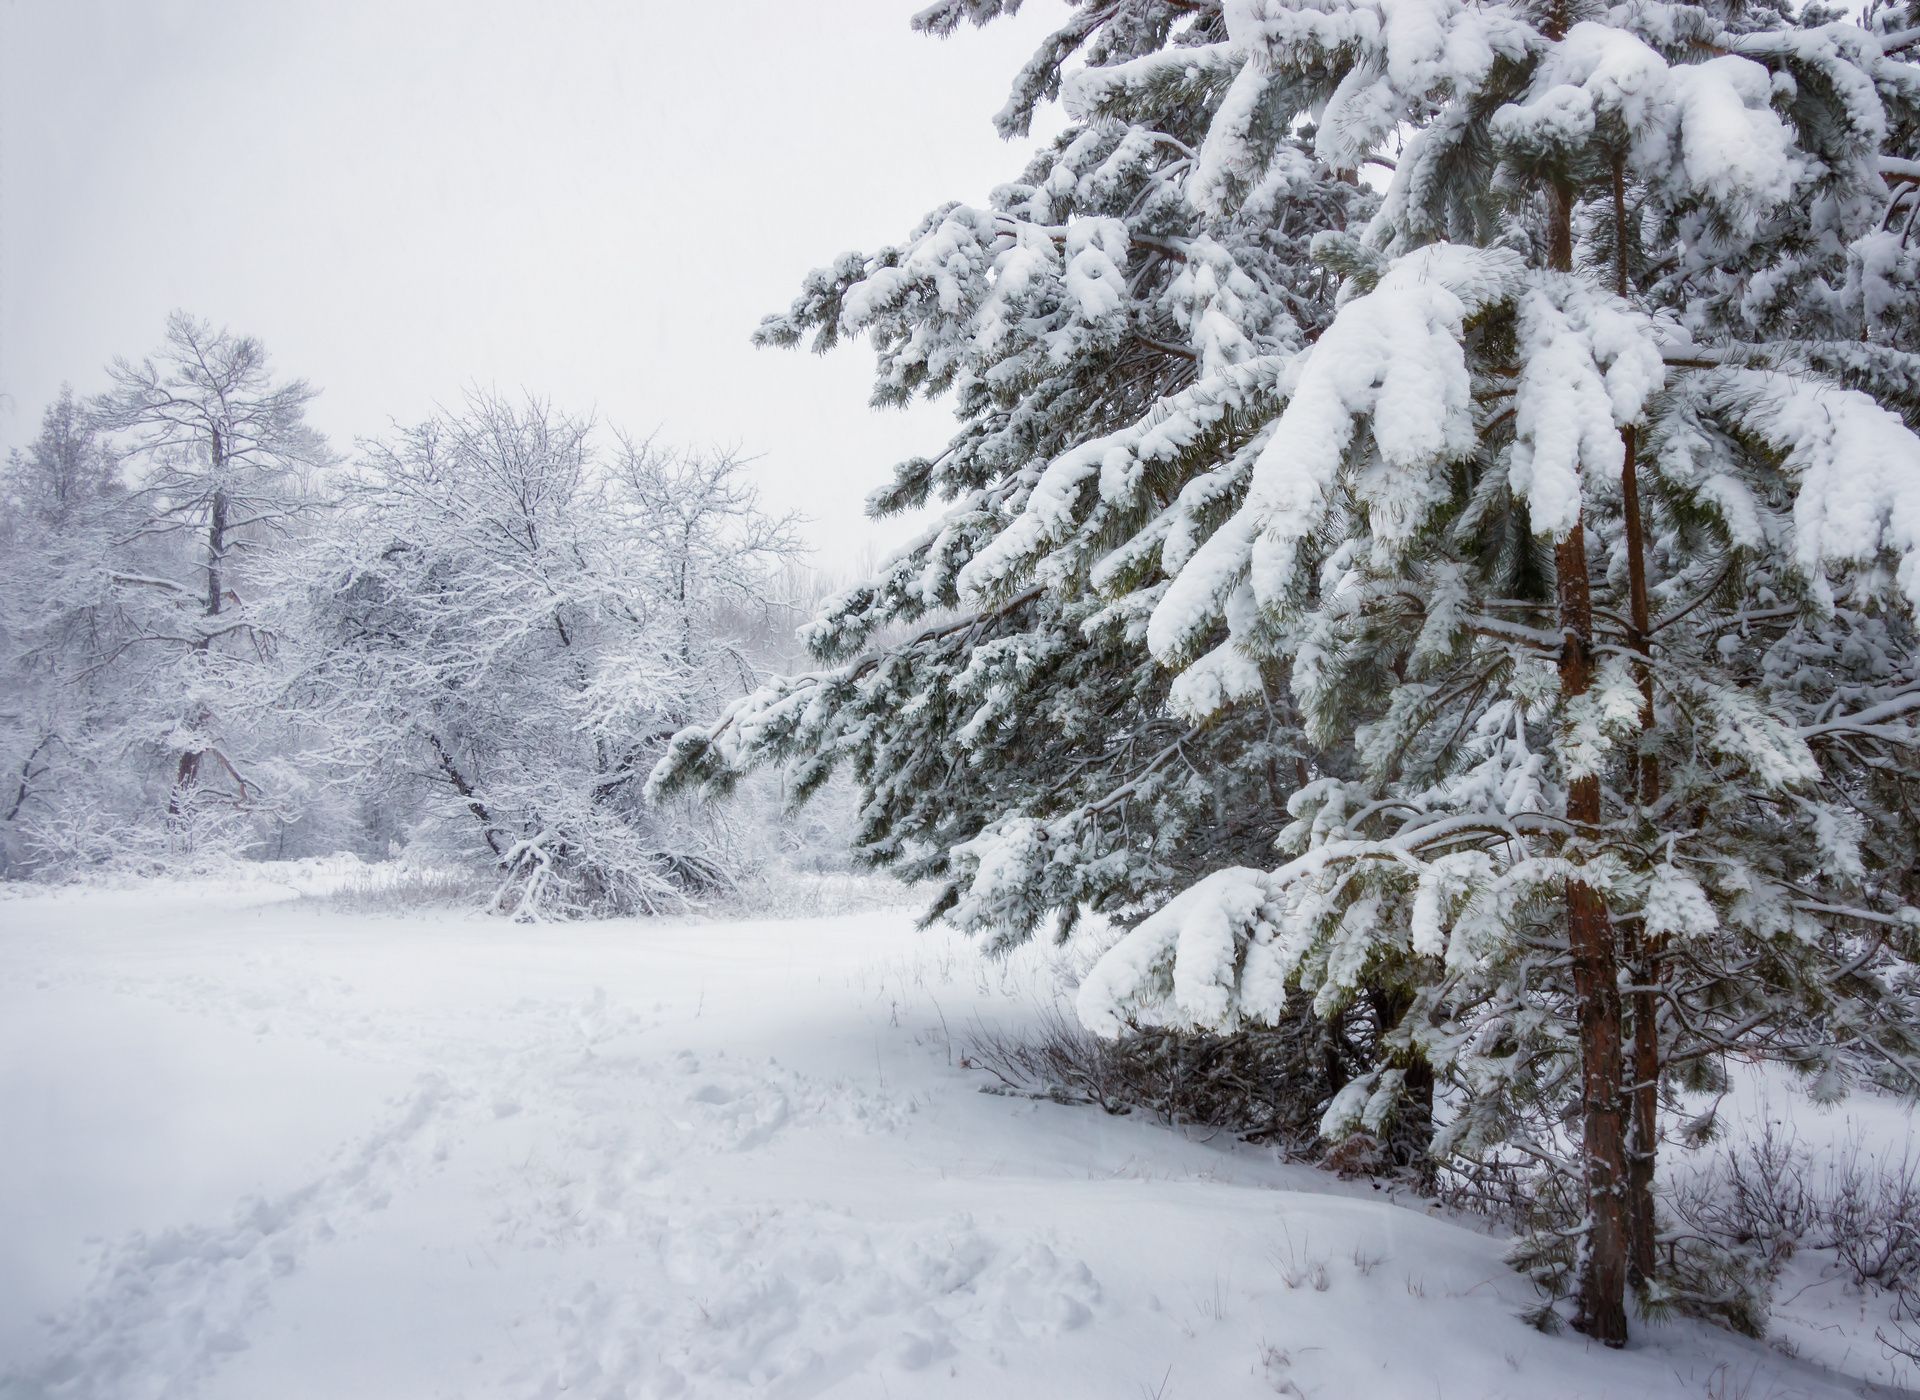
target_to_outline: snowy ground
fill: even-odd
[[[114,1400],[734,1395],[1209,1400],[1213,1397],[1841,1396],[1861,1385],[1742,1339],[1686,1324],[1651,1329],[1623,1356],[1534,1332],[1514,1317],[1534,1298],[1501,1263],[1501,1244],[1423,1210],[1223,1142],[1188,1141],[1151,1123],[980,1093],[980,1077],[957,1064],[970,1025],[1018,1022],[1052,994],[1042,956],[997,967],[898,911],[781,922],[688,922],[530,928],[450,915],[375,918],[294,902],[291,889],[264,882],[0,899],[0,1396]],[[1851,1337],[1830,1308],[1806,1324],[1855,1375],[1891,1376],[1870,1335]]]

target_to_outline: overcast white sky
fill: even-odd
[[[937,42],[907,29],[918,0],[518,0],[0,0],[0,446],[26,442],[62,379],[89,393],[108,358],[150,350],[175,306],[265,340],[281,373],[304,375],[324,390],[313,417],[340,444],[455,399],[467,381],[534,390],[632,429],[754,450],[768,499],[813,516],[812,537],[830,552],[871,539],[859,503],[896,459],[945,441],[945,409],[876,414],[865,407],[871,356],[859,345],[826,357],[751,348],[747,338],[762,314],[784,308],[807,270],[844,250],[894,241],[944,198],[980,199],[1024,163],[990,126],[1015,71],[1065,11],[1059,0],[1031,0],[1020,18]]]

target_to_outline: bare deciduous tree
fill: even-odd
[[[764,600],[770,571],[794,548],[786,523],[761,512],[734,456],[675,453],[628,440],[603,457],[590,424],[538,401],[474,392],[460,409],[364,446],[339,504],[284,579],[285,631],[302,639],[291,694],[335,765],[366,774],[403,772],[432,817],[427,832],[492,865],[501,878],[495,907],[522,916],[666,910],[731,879],[737,854],[711,816],[650,809],[639,789],[669,736],[693,714],[736,693],[755,675],[745,649],[720,631],[721,610]]]
[[[124,647],[158,648],[172,658],[178,720],[171,742],[178,755],[167,810],[176,823],[204,783],[214,782],[225,801],[245,801],[259,792],[227,745],[219,700],[232,657],[259,654],[264,642],[245,603],[246,554],[281,532],[308,503],[307,478],[330,460],[324,440],[306,421],[306,408],[317,392],[301,379],[275,381],[263,344],[177,312],[170,317],[161,350],[137,362],[119,359],[109,369],[112,388],[94,402],[94,421],[101,430],[117,436],[121,463],[133,478],[134,520],[121,545],[153,540],[174,555],[176,567],[154,573],[114,572],[115,587],[147,595]]]

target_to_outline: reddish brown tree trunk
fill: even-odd
[[[1576,1327],[1606,1345],[1621,1346],[1627,1339],[1625,1297],[1628,1269],[1627,1163],[1622,1096],[1622,1010],[1613,929],[1603,898],[1590,885],[1576,878],[1567,882],[1568,927],[1582,1064],[1582,1151],[1588,1213],[1586,1246],[1578,1283]],[[1585,693],[1591,682],[1591,607],[1583,531],[1577,523],[1556,549],[1558,593],[1564,639],[1560,669],[1563,695],[1570,699]],[[1577,826],[1592,829],[1602,818],[1599,777],[1586,776],[1568,785],[1567,818]]]
[[[1622,1094],[1623,1042],[1617,954],[1610,916],[1599,891],[1576,877],[1567,881],[1568,928],[1582,1066],[1582,1157],[1587,1209],[1585,1244],[1577,1281],[1575,1327],[1607,1346],[1624,1346],[1628,1333],[1625,1299],[1628,1269],[1627,1165]],[[1556,547],[1556,592],[1563,637],[1559,671],[1563,698],[1572,700],[1588,692],[1592,679],[1593,616],[1583,526],[1577,521]],[[1550,191],[1549,266],[1557,271],[1572,271],[1572,190],[1557,185]],[[1599,777],[1587,776],[1569,784],[1566,816],[1576,826],[1591,831],[1602,819]]]
[[[1658,1088],[1661,1064],[1657,988],[1663,974],[1660,938],[1648,935],[1639,922],[1628,928],[1628,961],[1635,988],[1632,998],[1631,1152],[1628,1165],[1628,1209],[1631,1233],[1631,1277],[1637,1288],[1652,1282],[1656,1269],[1657,1221],[1653,1193],[1658,1143]],[[1630,427],[1622,432],[1627,455],[1623,478],[1623,506],[1626,513],[1630,601],[1629,642],[1641,654],[1642,737],[1650,741],[1654,727],[1654,685],[1651,664],[1645,557],[1634,457],[1637,436]],[[1643,807],[1651,807],[1661,794],[1658,758],[1648,749],[1637,756],[1637,796]]]
[[[1650,1284],[1656,1271],[1657,1222],[1653,1191],[1658,1143],[1658,1087],[1661,1063],[1656,989],[1663,972],[1659,939],[1648,936],[1638,923],[1627,928],[1629,971],[1637,987],[1632,996],[1631,1150],[1628,1163],[1628,1210],[1631,1239],[1630,1276],[1636,1288]],[[1629,643],[1640,656],[1641,726],[1644,748],[1636,757],[1637,798],[1648,809],[1659,799],[1661,784],[1658,757],[1650,750],[1655,723],[1655,690],[1651,656],[1651,627],[1644,527],[1638,491],[1636,429],[1630,425],[1622,429],[1623,461],[1622,490],[1629,593]],[[1617,295],[1625,299],[1631,291],[1627,259],[1628,226],[1623,160],[1616,155],[1612,171]]]

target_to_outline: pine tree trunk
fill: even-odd
[[[1630,1281],[1639,1289],[1651,1284],[1656,1270],[1657,1222],[1653,1192],[1658,1144],[1658,1086],[1661,1063],[1656,989],[1662,974],[1660,942],[1637,924],[1627,929],[1629,973],[1637,988],[1632,995],[1631,1151],[1628,1162],[1628,1209],[1631,1238]],[[1641,739],[1650,741],[1655,727],[1655,691],[1651,655],[1651,622],[1644,527],[1637,481],[1637,432],[1631,424],[1621,430],[1623,453],[1622,493],[1629,592],[1629,643],[1640,656]],[[1627,258],[1628,223],[1623,159],[1616,154],[1612,170],[1617,295],[1625,300],[1631,289]],[[1643,808],[1651,808],[1661,795],[1659,759],[1647,746],[1636,756],[1636,795]]]
[[[1610,917],[1600,893],[1578,878],[1567,881],[1568,928],[1582,1064],[1582,1153],[1587,1205],[1586,1237],[1577,1284],[1576,1328],[1604,1344],[1618,1348],[1627,1342],[1626,1291],[1628,1255],[1625,1136],[1622,1096],[1623,1038],[1617,957]],[[1563,640],[1559,671],[1563,698],[1570,701],[1586,693],[1592,681],[1592,606],[1583,527],[1578,521],[1556,547],[1556,590]],[[1550,191],[1549,266],[1557,271],[1572,271],[1571,189],[1557,185]],[[1569,785],[1566,816],[1575,826],[1592,829],[1602,817],[1598,775],[1580,778]]]
[[[1433,1152],[1436,1077],[1431,1064],[1424,1055],[1415,1054],[1408,1062],[1403,1090],[1400,1131],[1397,1140],[1405,1157],[1398,1164],[1410,1167],[1421,1191],[1431,1192],[1437,1188],[1437,1167]]]
[[[1650,1284],[1656,1271],[1657,1221],[1653,1191],[1658,1143],[1658,1088],[1661,1065],[1656,988],[1662,976],[1661,942],[1637,924],[1628,929],[1628,964],[1635,990],[1632,994],[1631,1152],[1628,1163],[1628,1210],[1631,1234],[1630,1280],[1640,1289]],[[1630,599],[1629,642],[1641,654],[1642,736],[1651,736],[1654,725],[1654,688],[1650,657],[1650,617],[1646,583],[1644,542],[1638,498],[1634,430],[1622,430],[1626,455],[1623,479]],[[1660,792],[1659,766],[1655,754],[1643,751],[1637,758],[1637,798],[1645,808],[1657,802]]]
[[[1630,1280],[1637,1289],[1646,1289],[1657,1273],[1658,1224],[1653,1191],[1658,1147],[1658,1087],[1660,1068],[1656,998],[1652,986],[1661,973],[1659,952],[1644,940],[1635,940],[1636,946],[1630,950],[1642,988],[1633,994],[1632,1114],[1631,1133],[1632,1150],[1628,1165],[1629,1224],[1631,1239]]]
[[[1628,1269],[1627,1167],[1622,1096],[1622,1010],[1613,929],[1603,898],[1588,884],[1576,878],[1567,882],[1568,927],[1582,1063],[1583,1166],[1588,1212],[1586,1245],[1578,1285],[1576,1328],[1609,1346],[1621,1346],[1628,1339],[1624,1298]],[[1568,700],[1585,693],[1591,683],[1591,607],[1583,531],[1577,523],[1556,551],[1559,603],[1564,639],[1560,670],[1563,694]],[[1593,828],[1602,818],[1599,777],[1589,775],[1568,785],[1567,818],[1578,827]]]

